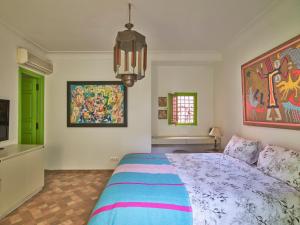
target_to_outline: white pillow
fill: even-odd
[[[300,151],[285,148],[277,146],[266,146],[259,156],[258,163],[257,167],[266,174],[281,180],[294,187],[300,191]]]
[[[225,148],[224,153],[230,156],[244,161],[248,163],[248,164],[252,164],[256,163],[259,155],[260,147],[259,149],[260,143],[259,145],[260,142],[256,140],[251,140],[247,139],[234,135],[229,142]]]

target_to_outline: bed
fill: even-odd
[[[128,154],[120,162],[97,203],[91,215],[88,225],[222,225],[300,225],[300,192],[282,181],[266,175],[255,167],[242,161],[220,153],[199,153],[197,154]]]

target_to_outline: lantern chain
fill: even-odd
[[[131,23],[131,3],[128,3],[129,9],[129,23]]]

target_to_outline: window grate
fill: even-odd
[[[169,108],[170,112],[169,115],[171,119],[169,121],[170,124],[183,125],[197,125],[197,93],[176,93],[172,94],[169,94],[169,98],[171,98],[169,102]]]

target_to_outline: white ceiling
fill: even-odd
[[[265,11],[274,0],[133,0],[133,22],[137,30],[145,35],[150,49],[156,51],[187,51],[220,50],[240,31],[258,16]],[[111,51],[117,31],[122,30],[124,25],[127,21],[127,6],[128,0],[8,0],[0,0],[0,20],[23,35],[27,39],[39,45],[49,51]]]

